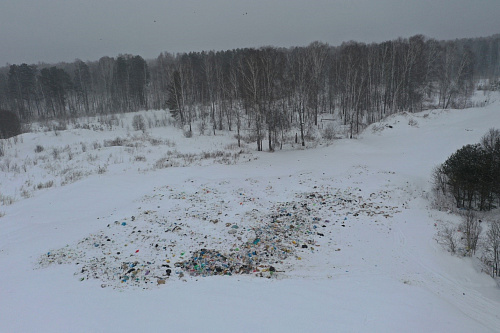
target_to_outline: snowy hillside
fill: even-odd
[[[237,332],[498,332],[500,328],[500,290],[495,281],[471,260],[452,256],[436,241],[439,228],[459,220],[455,215],[431,209],[431,170],[464,144],[477,142],[490,127],[500,127],[500,102],[494,102],[483,108],[460,110],[435,110],[414,114],[397,114],[367,128],[358,140],[344,139],[302,150],[296,147],[273,153],[254,151],[253,142],[238,148],[232,133],[185,138],[182,131],[171,126],[162,126],[162,112],[142,113],[151,123],[145,133],[132,130],[132,114],[120,118],[88,120],[88,126],[70,125],[67,129],[39,130],[3,142],[4,156],[0,158],[0,332],[129,332],[134,331]]]

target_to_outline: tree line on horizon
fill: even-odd
[[[161,53],[156,59],[146,60],[138,55],[120,55],[116,58],[105,56],[96,61],[49,64],[15,64],[0,68],[0,109],[13,111],[24,123],[42,119],[65,119],[69,117],[88,116],[153,109],[165,109],[170,111],[182,125],[191,125],[196,119],[209,124],[213,130],[252,128],[256,137],[258,149],[262,151],[262,139],[267,135],[270,151],[281,135],[293,126],[300,128],[302,144],[308,128],[318,124],[321,114],[332,114],[348,128],[351,136],[370,124],[390,114],[403,111],[414,112],[427,108],[465,108],[479,78],[497,80],[500,76],[500,35],[482,38],[439,41],[418,35],[385,42],[368,44],[351,41],[336,47],[316,41],[307,46],[286,48],[268,47],[182,53],[177,54]]]

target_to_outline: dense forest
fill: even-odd
[[[271,151],[276,140],[292,126],[300,129],[302,144],[308,127],[319,124],[319,115],[326,113],[335,114],[349,130],[351,136],[370,124],[392,113],[403,111],[413,112],[428,108],[461,108],[466,106],[478,80],[489,79],[492,84],[500,78],[500,35],[482,38],[439,41],[418,35],[409,38],[371,44],[366,44],[350,41],[336,47],[316,41],[305,47],[280,48],[268,47],[174,54],[162,53],[156,59],[146,60],[138,55],[120,55],[115,58],[106,56],[96,61],[49,64],[15,64],[0,68],[0,109],[11,110],[25,123],[42,119],[57,119],[134,111],[142,109],[168,109],[182,125],[189,126],[197,119],[214,130],[252,128],[257,139],[258,150],[262,150],[262,141],[266,135]]]

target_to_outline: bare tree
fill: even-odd
[[[311,76],[309,88],[309,103],[314,112],[314,124],[318,126],[318,111],[320,104],[320,98],[324,89],[325,83],[325,69],[329,53],[329,48],[328,44],[321,43],[317,41],[310,44],[307,48],[307,53],[310,60],[310,74]]]
[[[241,136],[242,116],[241,111],[242,108],[241,103],[241,99],[239,95],[239,86],[238,79],[239,79],[237,70],[237,62],[235,59],[231,59],[231,64],[229,77],[230,101],[230,110],[236,118],[237,135],[238,147],[241,147]]]
[[[491,223],[489,230],[486,235],[486,252],[487,264],[490,264],[492,269],[491,274],[493,277],[500,276],[500,220],[496,220]]]
[[[245,107],[247,110],[247,114],[251,113],[255,122],[255,133],[257,144],[257,150],[262,152],[263,128],[262,120],[263,122],[262,103],[262,69],[259,62],[259,52],[251,48],[244,56],[240,58],[239,67],[242,83],[242,93]]]
[[[305,139],[304,134],[307,112],[307,94],[309,90],[309,85],[310,81],[309,76],[309,59],[307,55],[307,51],[303,48],[294,48],[288,55],[287,62],[288,60],[288,68],[291,68],[290,73],[291,78],[290,79],[291,88],[293,91],[293,107],[294,111],[299,117],[299,121],[301,141],[301,145],[305,147]]]
[[[477,248],[480,233],[482,228],[481,227],[478,219],[475,212],[472,210],[467,210],[462,213],[463,222],[460,224],[460,228],[464,235],[463,240],[468,256],[472,256],[475,252]]]
[[[458,243],[459,240],[455,229],[450,227],[446,227],[444,230],[439,233],[440,238],[443,244],[444,244],[450,253],[455,254],[457,249]]]
[[[218,109],[218,100],[216,95],[217,89],[217,85],[216,66],[215,55],[213,50],[204,56],[203,61],[203,67],[204,75],[208,92],[208,98],[210,106],[210,114],[212,125],[213,134],[215,135],[217,126],[216,121],[216,109]]]
[[[490,128],[488,132],[481,138],[481,145],[489,152],[494,152],[495,149],[497,144],[500,140],[500,129]]]
[[[471,81],[473,74],[473,55],[470,49],[459,50],[457,43],[448,42],[444,48],[442,53],[441,68],[439,78],[439,92],[440,106],[446,109],[452,105],[456,97],[465,95],[466,96],[471,93]]]

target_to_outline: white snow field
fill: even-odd
[[[460,220],[455,215],[431,208],[431,170],[465,144],[478,142],[490,127],[500,127],[500,102],[494,102],[485,107],[462,110],[436,110],[392,116],[367,128],[357,140],[341,139],[309,149],[290,148],[273,153],[253,151],[253,142],[240,151],[232,134],[185,137],[175,127],[152,127],[144,135],[121,124],[112,130],[92,128],[30,133],[4,143],[5,156],[1,158],[0,197],[0,332],[500,332],[500,288],[472,259],[452,256],[436,240],[440,226]],[[130,124],[132,116],[124,117],[121,121]],[[127,142],[109,143],[119,137]]]

